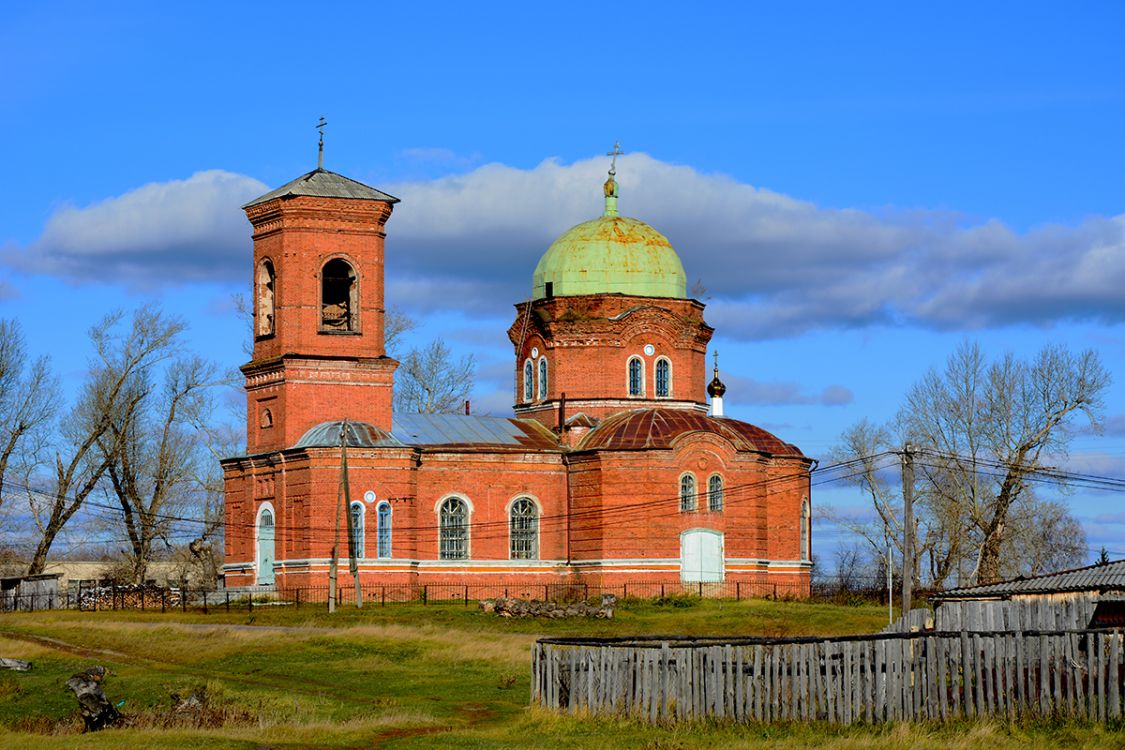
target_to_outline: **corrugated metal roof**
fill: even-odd
[[[244,209],[276,198],[301,196],[344,198],[381,201],[397,203],[399,199],[359,182],[330,171],[318,169],[303,175],[281,187],[267,193],[245,204]]]
[[[468,415],[395,413],[393,417],[392,432],[394,437],[405,445],[420,446],[504,446],[543,449],[558,449],[558,442],[552,433],[536,421],[510,418]]]
[[[991,584],[953,589],[938,593],[930,597],[936,600],[959,598],[988,598],[1009,596],[1019,594],[1077,591],[1125,590],[1125,560],[1090,566],[1032,577],[1022,578]]]

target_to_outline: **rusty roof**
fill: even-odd
[[[271,191],[243,205],[243,209],[277,198],[285,198],[298,196],[323,197],[381,201],[391,203],[398,203],[399,199],[367,185],[330,171],[318,169],[303,175],[281,187]]]
[[[731,442],[737,450],[788,456],[804,456],[799,449],[757,426],[736,420],[722,417],[712,417],[697,411],[681,409],[651,408],[624,412],[608,417],[596,428],[586,435],[579,445],[577,450],[641,450],[670,448],[675,439],[687,433],[700,432],[715,434]]]
[[[1021,594],[1085,591],[1125,590],[1125,560],[1089,566],[1031,577],[1021,577],[1002,582],[952,589],[934,594],[931,598],[935,600],[953,599],[1000,598]]]

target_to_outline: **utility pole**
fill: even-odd
[[[893,614],[893,546],[889,532],[886,537],[887,551],[886,559],[888,603],[888,626],[893,625],[894,621]]]
[[[339,541],[341,503],[343,495],[343,481],[338,484],[338,492],[335,516],[335,522],[329,569],[328,611],[333,614],[336,609]],[[347,423],[343,422],[340,428],[340,442],[342,453],[345,449]]]
[[[350,490],[346,449],[347,442],[345,438],[341,443],[341,487],[340,491],[345,501],[346,508],[349,560],[349,570],[353,577],[355,592],[356,608],[362,608],[362,593],[358,568],[358,551],[359,541],[351,506],[350,497]],[[348,423],[345,419],[345,428]]]
[[[908,442],[903,446],[902,457],[902,477],[904,510],[903,517],[904,536],[903,545],[902,599],[902,611],[904,616],[909,612],[912,606],[912,585],[915,569],[914,531],[913,508],[914,469],[913,462],[913,446]]]

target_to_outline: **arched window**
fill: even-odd
[[[378,505],[377,514],[377,554],[380,559],[387,559],[391,558],[391,505],[387,502],[383,502]]]
[[[656,360],[655,371],[655,391],[657,398],[671,396],[671,364],[668,359],[663,358]]]
[[[811,559],[811,554],[809,541],[810,533],[810,516],[811,516],[808,498],[804,498],[802,502],[800,535],[801,555],[800,559],[806,561]]]
[[[531,402],[533,398],[533,390],[534,368],[531,360],[526,360],[523,369],[523,402]]]
[[[642,360],[637,357],[633,357],[628,362],[628,394],[631,396],[639,396],[643,395],[644,369]]]
[[[538,560],[538,508],[530,498],[522,497],[513,502],[510,511],[510,559]]]
[[[681,511],[686,512],[690,512],[696,510],[696,483],[694,475],[690,473],[684,473],[680,479],[680,497]]]
[[[256,334],[261,337],[274,334],[275,294],[275,274],[272,262],[265,258],[259,266],[257,278],[257,327]]]
[[[465,501],[460,498],[454,497],[445,500],[439,510],[440,540],[439,558],[443,560],[461,560],[468,559],[468,507]]]
[[[708,481],[708,506],[710,511],[722,511],[724,507],[724,485],[722,477],[717,474],[712,474]]]
[[[335,258],[324,265],[321,274],[321,329],[331,331],[357,331],[358,306],[356,275],[351,265],[343,259]]]
[[[364,530],[364,524],[365,510],[363,504],[359,502],[353,502],[350,507],[351,519],[351,529],[352,535],[350,541],[350,547],[349,554],[357,558],[363,558],[365,555],[364,544],[365,535]]]
[[[273,418],[272,411],[268,408],[264,408],[261,413],[260,422],[260,426],[262,429],[271,428],[273,425]]]
[[[545,357],[540,357],[538,367],[538,394],[540,400],[546,399],[548,391],[548,365]]]
[[[258,520],[257,537],[257,575],[256,582],[261,585],[271,585],[275,582],[274,573],[275,537],[274,518],[273,512],[268,508],[263,508],[260,512]]]

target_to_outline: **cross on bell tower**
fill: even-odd
[[[323,137],[324,133],[324,129],[327,124],[325,117],[321,116],[317,125],[317,128],[319,132],[318,155],[318,162],[317,171],[323,171],[323,161],[324,141]]]

